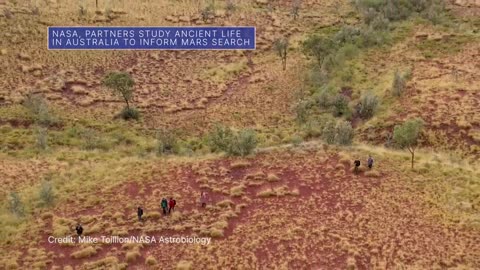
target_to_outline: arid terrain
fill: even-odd
[[[480,269],[480,4],[479,0],[429,1],[237,0],[155,0],[133,1],[53,0],[0,0],[0,185],[0,269]],[[255,51],[47,51],[47,26],[92,26],[255,26],[257,43]],[[84,236],[180,236],[211,237],[211,244],[119,243],[48,243],[48,237],[76,236],[76,224],[82,223]],[[133,78],[132,109],[136,114],[125,116],[125,102],[106,85],[104,77],[116,70]],[[176,210],[164,216],[159,203],[163,197],[177,200]],[[422,125],[412,141],[407,125],[420,118]],[[287,53],[285,71],[279,53],[282,45]],[[200,204],[200,194],[207,191],[208,201],[204,209]],[[144,207],[143,222],[137,219],[137,206]],[[369,155],[374,159],[373,169],[366,168]],[[356,159],[362,160],[357,173],[353,167]]]

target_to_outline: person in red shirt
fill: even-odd
[[[172,198],[170,198],[169,202],[169,206],[168,213],[169,213],[174,210],[175,204],[176,206],[176,201]]]

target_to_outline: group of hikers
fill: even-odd
[[[160,205],[162,209],[164,215],[170,214],[175,208],[176,204],[176,200],[171,197],[169,200],[162,198]],[[207,192],[201,192],[200,199],[200,203],[202,208],[206,207],[208,201]],[[354,173],[357,174],[359,173],[359,168],[361,164],[360,160],[356,159],[354,162]],[[138,220],[143,221],[142,217],[144,213],[143,207],[138,206],[137,211]],[[370,154],[367,160],[367,167],[372,170],[374,161]],[[81,236],[83,232],[83,228],[79,222],[75,229],[78,236]]]
[[[164,215],[170,214],[173,210],[174,211],[176,204],[176,200],[171,197],[168,201],[166,198],[164,198],[162,199],[160,204]],[[142,215],[143,217],[144,211],[143,209],[140,205],[137,209],[137,213],[138,219],[139,221],[143,221]]]
[[[167,215],[174,211],[176,204],[176,200],[171,197],[168,201],[166,198],[162,198],[160,205],[162,209],[163,215]],[[207,192],[202,192],[200,196],[200,203],[202,208],[206,207],[208,201]],[[137,211],[137,216],[139,221],[143,221],[144,210],[142,206],[138,206]],[[78,236],[81,236],[83,232],[83,228],[81,224],[77,222],[75,229]]]
[[[356,159],[354,162],[354,173],[358,174],[360,165],[361,165],[361,163],[359,159]],[[372,169],[374,161],[371,155],[370,154],[367,160],[367,167],[370,169]]]

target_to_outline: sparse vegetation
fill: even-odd
[[[444,6],[445,4],[443,0],[424,0],[420,1],[416,0],[398,1],[380,1],[358,0],[354,3],[361,13],[362,13],[366,23],[371,23],[377,16],[382,16],[391,21],[397,21],[404,20],[415,14],[419,14],[436,23],[442,15],[444,11]]]
[[[480,134],[478,116],[478,74],[475,61],[479,52],[477,10],[461,1],[444,4],[437,0],[284,1],[261,0],[249,1],[145,1],[136,4],[128,1],[88,2],[49,0],[43,4],[9,0],[0,2],[0,180],[2,184],[0,218],[0,269],[83,269],[176,268],[180,269],[335,268],[456,268],[476,269],[479,262],[474,241],[480,238],[478,214]],[[175,26],[256,26],[256,51],[48,51],[43,49],[48,25],[143,25]],[[62,237],[75,236],[75,225],[82,224],[84,236],[116,236],[125,237],[146,235],[214,237],[209,245],[169,245],[165,253],[161,244],[79,244],[46,242],[47,236]],[[165,216],[159,204],[162,197],[177,199],[176,210]],[[121,70],[125,77],[107,85],[110,70]],[[426,120],[420,128],[406,128],[417,116]],[[138,205],[145,207],[143,223],[135,216]],[[118,82],[132,92],[126,96],[117,90]],[[276,48],[274,40],[287,40],[289,46]],[[368,169],[367,158],[371,155],[376,162]],[[285,69],[283,54],[288,55],[288,73]],[[353,161],[362,161],[356,174]],[[202,205],[201,193],[206,194],[206,205]],[[420,224],[413,230],[404,224]],[[399,243],[408,244],[408,248],[396,248]],[[140,121],[117,121],[116,117]]]
[[[394,78],[392,86],[392,91],[393,95],[398,97],[403,95],[405,91],[406,87],[407,79],[408,81],[409,77],[408,73],[404,74],[401,74],[397,69],[394,74]]]

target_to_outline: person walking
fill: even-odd
[[[81,236],[83,232],[83,228],[80,223],[78,223],[75,229],[77,234],[79,237]]]
[[[354,172],[356,175],[359,171],[360,164],[360,160],[356,159],[354,162]]]
[[[139,222],[140,221],[142,221],[142,217],[144,212],[142,207],[139,206],[137,210],[137,214]]]
[[[171,211],[173,211],[176,204],[176,200],[175,200],[172,198],[170,198],[169,203],[169,207],[168,212],[170,215]]]
[[[163,198],[161,202],[161,206],[163,211],[163,214],[166,215],[167,213],[167,211],[168,203],[166,198]]]
[[[372,169],[374,161],[371,155],[370,154],[367,161],[367,165],[369,169]]]
[[[206,207],[207,201],[207,194],[206,192],[202,192],[201,195],[200,199],[201,207],[204,208]]]

